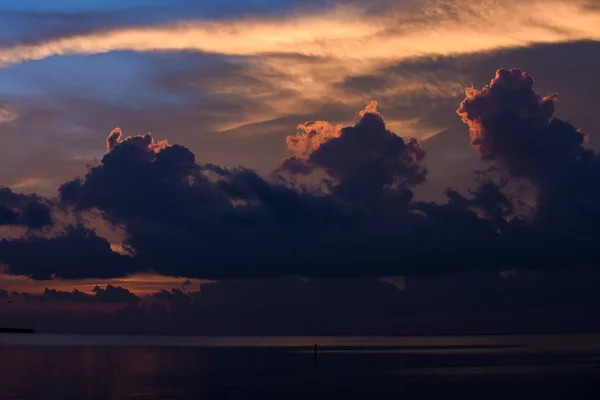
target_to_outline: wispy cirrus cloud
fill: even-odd
[[[398,6],[387,5],[386,13],[370,14],[355,6],[333,8],[323,14],[308,14],[278,18],[247,18],[217,21],[191,21],[142,27],[122,27],[64,36],[34,43],[9,46],[0,49],[0,65],[6,66],[53,56],[103,53],[115,51],[194,51],[234,56],[251,56],[271,54],[300,54],[348,59],[367,65],[374,61],[403,59],[428,55],[448,55],[490,51],[495,49],[521,47],[539,43],[551,43],[600,39],[600,12],[587,1],[542,0],[524,3],[507,0],[489,0],[475,5],[468,2],[429,1],[420,6],[412,2]]]
[[[379,1],[365,6],[352,1],[344,6],[310,8],[306,11],[291,11],[285,16],[256,15],[205,20],[192,20],[182,15],[178,22],[133,25],[123,20],[122,26],[96,24],[87,33],[79,29],[35,41],[0,47],[0,66],[6,66],[58,56],[101,54],[118,51],[151,52],[192,52],[216,54],[241,67],[237,72],[238,77],[252,77],[252,82],[222,79],[210,85],[196,88],[212,99],[226,99],[240,105],[234,117],[224,118],[213,126],[216,132],[241,130],[291,115],[312,114],[325,104],[342,103],[355,110],[373,98],[373,94],[348,90],[348,85],[356,76],[381,78],[381,70],[404,61],[421,57],[455,56],[531,46],[536,44],[559,43],[587,40],[600,41],[600,11],[589,1],[540,0],[524,3],[508,0],[489,0],[475,4],[468,1],[431,0],[422,2],[413,1],[395,2]],[[473,82],[455,77],[451,80],[429,75],[425,76],[395,76],[393,80],[386,79],[386,87],[375,94],[384,105],[392,97],[395,104],[412,105],[416,96],[446,98],[458,95]],[[422,132],[420,136],[434,134],[439,128]],[[402,127],[406,121],[390,121]]]

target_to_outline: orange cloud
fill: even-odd
[[[324,143],[332,139],[340,136],[343,126],[341,125],[333,125],[325,121],[315,121],[298,125],[296,135],[291,135],[286,138],[287,146],[289,150],[293,151],[296,156],[300,158],[306,158]]]
[[[143,149],[152,151],[156,153],[169,146],[168,141],[164,140],[156,142],[150,133],[143,135],[128,137],[121,139],[122,135],[122,130],[117,127],[111,131],[106,141],[107,151],[112,151],[115,147],[124,142],[127,142]]]
[[[378,110],[378,102],[376,101],[371,101],[363,110],[358,113],[358,118],[359,120],[363,118],[366,114],[375,114],[379,115],[380,114]]]
[[[101,280],[95,279],[74,280],[66,281],[57,279],[51,282],[51,287],[57,290],[70,292],[76,289],[86,293],[90,294],[96,286],[104,287],[108,285],[119,286],[126,288],[136,295],[141,296],[152,294],[164,289],[169,290],[172,288],[180,288],[186,280],[182,278],[175,278],[149,274],[136,274],[129,277],[114,279]],[[25,277],[0,274],[0,288],[9,291],[26,292],[34,294],[41,294],[49,284],[47,281],[37,281],[31,280]],[[185,286],[196,291],[203,284],[213,283],[213,281],[204,280],[190,279],[191,284]]]
[[[287,148],[292,151],[297,158],[306,159],[323,144],[333,139],[340,137],[342,132],[343,124],[333,125],[326,121],[313,121],[298,125],[296,135],[291,135],[286,138]],[[360,120],[367,114],[373,114],[380,115],[377,101],[371,101],[366,107],[357,114],[357,119]]]
[[[420,2],[413,1],[392,6],[385,14],[370,14],[358,7],[338,7],[319,15],[300,15],[284,18],[246,18],[235,20],[183,22],[157,26],[119,28],[56,38],[33,44],[20,44],[0,49],[0,64],[5,66],[60,55],[95,54],[116,51],[195,51],[237,56],[251,56],[274,54],[299,54],[357,60],[403,59],[427,55],[447,55],[489,51],[501,48],[523,47],[537,43],[554,43],[581,40],[600,40],[600,11],[590,6],[590,0],[534,0],[527,2],[489,0],[481,2],[436,0]]]

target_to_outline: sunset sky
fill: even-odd
[[[345,0],[4,0],[0,6],[0,185],[10,189],[0,193],[0,263],[7,271],[0,275],[0,323],[52,328],[52,317],[76,331],[94,319],[88,330],[107,331],[106,324],[138,321],[142,331],[170,324],[176,332],[245,333],[284,332],[295,323],[282,317],[292,311],[302,315],[297,331],[319,325],[328,332],[352,331],[354,319],[368,322],[375,332],[439,330],[496,330],[510,327],[558,329],[548,315],[565,315],[573,329],[598,329],[588,324],[600,277],[595,270],[566,271],[600,262],[595,250],[600,229],[600,168],[587,150],[600,151],[600,78],[600,6],[596,0]],[[493,186],[481,187],[474,170],[487,170]],[[446,326],[447,313],[463,322]],[[538,255],[553,242],[558,250]],[[327,323],[319,311],[339,318]],[[248,322],[266,327],[248,329]],[[236,322],[223,322],[228,313]]]

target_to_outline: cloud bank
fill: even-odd
[[[513,196],[488,177],[466,195],[448,189],[446,203],[414,202],[412,189],[426,181],[426,156],[415,139],[406,141],[388,129],[374,102],[358,114],[354,126],[338,127],[321,120],[301,125],[297,134],[286,139],[292,154],[268,180],[245,168],[230,169],[197,161],[195,155],[185,147],[156,140],[149,134],[124,138],[118,128],[108,135],[106,156],[83,177],[63,184],[59,189],[59,203],[79,214],[98,210],[108,222],[124,230],[123,254],[114,253],[109,242],[81,224],[53,237],[30,233],[21,239],[1,241],[0,261],[8,265],[7,272],[42,280],[56,278],[69,279],[122,277],[137,272],[153,272],[166,276],[205,279],[219,279],[293,276],[314,277],[386,277],[436,275],[471,270],[502,270],[516,268],[552,268],[596,265],[600,256],[596,246],[600,196],[598,156],[583,147],[583,134],[568,123],[553,117],[556,97],[536,94],[532,77],[519,70],[499,70],[490,84],[480,90],[470,89],[457,112],[469,126],[474,146],[495,169],[504,170],[510,179],[526,179],[536,196],[531,215],[519,216]],[[308,175],[309,181],[300,184],[295,177]],[[161,293],[164,298],[179,293]]]

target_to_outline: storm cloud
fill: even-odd
[[[135,304],[141,299],[127,289],[112,285],[108,285],[104,288],[97,286],[92,289],[92,294],[83,292],[77,289],[75,289],[70,292],[47,288],[40,294],[33,294],[26,292],[12,292],[9,297],[23,297],[28,301],[37,300],[43,302],[53,302],[58,301],[80,303],[128,303]],[[3,291],[0,288],[0,299]],[[4,298],[9,298],[8,292]]]
[[[244,167],[230,169],[197,161],[195,155],[185,147],[155,140],[151,134],[124,138],[119,128],[108,135],[106,156],[83,177],[67,182],[59,188],[59,203],[77,213],[97,211],[116,228],[123,230],[125,254],[114,253],[109,242],[84,226],[71,227],[56,237],[33,235],[0,243],[0,258],[9,273],[39,279],[114,278],[138,272],[155,272],[162,275],[187,278],[224,279],[292,276],[313,277],[387,277],[436,275],[471,270],[497,270],[517,268],[546,268],[594,265],[600,258],[600,252],[594,246],[600,213],[600,169],[596,154],[584,148],[584,133],[553,116],[557,97],[536,94],[532,77],[519,70],[499,70],[491,84],[480,90],[470,89],[458,112],[470,128],[473,144],[487,163],[506,172],[509,179],[525,179],[534,195],[532,215],[517,215],[516,198],[503,184],[484,177],[467,195],[448,189],[446,203],[415,202],[412,190],[427,180],[426,154],[415,139],[405,140],[389,130],[374,102],[358,114],[355,125],[343,127],[320,121],[300,125],[297,133],[286,140],[292,156],[284,160],[276,172],[267,179]],[[179,289],[157,293],[156,298],[164,300],[190,296]],[[308,182],[300,183],[296,178],[308,175]]]
[[[53,221],[51,209],[48,203],[41,197],[34,195],[27,195],[13,192],[10,188],[4,187],[0,187],[0,226],[4,225],[21,226],[38,230],[53,225]]]
[[[584,147],[586,137],[583,131],[576,128],[569,123],[554,117],[558,95],[542,96],[535,92],[533,77],[519,69],[499,70],[489,85],[480,90],[472,89],[467,91],[467,97],[460,106],[458,113],[469,126],[473,143],[484,160],[494,162],[507,171],[512,178],[524,178],[531,183],[536,194],[535,219],[540,228],[564,236],[567,231],[571,239],[590,244],[600,225],[600,160],[595,152]]]
[[[296,158],[310,172],[320,170],[326,174],[319,185],[302,185],[277,174],[268,180],[245,168],[227,169],[215,165],[198,163],[193,153],[181,146],[157,142],[149,134],[122,139],[120,130],[112,131],[107,142],[108,151],[98,166],[90,168],[85,177],[64,184],[59,190],[61,202],[79,212],[98,209],[114,225],[124,229],[125,245],[132,253],[140,270],[151,270],[164,275],[212,279],[284,276],[372,276],[416,274],[432,274],[482,265],[498,234],[493,219],[478,216],[471,203],[438,205],[411,203],[412,195],[410,188],[423,182],[426,176],[425,155],[415,140],[406,141],[387,129],[373,102],[358,116],[356,125],[340,129],[338,134],[324,122],[316,124],[330,133],[315,134],[308,130],[288,139]],[[285,162],[279,172],[298,172],[289,170]],[[478,244],[478,251],[472,252],[473,244]],[[462,254],[452,260],[450,254]]]
[[[0,243],[0,261],[8,266],[5,272],[15,275],[23,275],[35,280],[47,280],[55,278],[68,279],[97,278],[113,278],[128,275],[136,271],[135,262],[132,258],[114,252],[106,239],[100,237],[93,231],[81,225],[67,227],[65,231],[55,236],[50,237],[34,234],[30,234],[22,238],[9,240],[4,238]]]
[[[377,103],[373,102],[358,114],[359,119],[356,125],[344,128],[333,126],[323,121],[303,125],[296,136],[287,137],[288,147],[297,154],[283,162],[281,170],[296,174],[308,174],[319,169],[325,171],[333,180],[324,180],[328,189],[334,196],[344,200],[366,202],[378,201],[387,187],[400,192],[424,182],[427,171],[423,165],[426,155],[414,138],[406,142],[399,136],[388,130],[382,117],[377,110]],[[409,201],[412,196],[406,192],[405,196]]]

